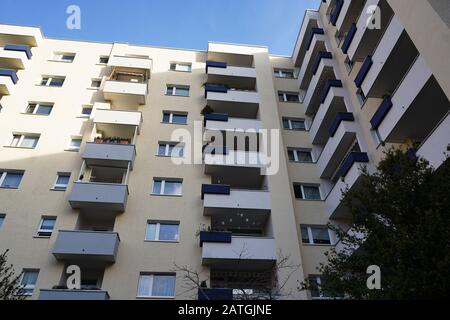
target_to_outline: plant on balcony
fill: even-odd
[[[14,269],[13,265],[8,265],[7,261],[7,257],[9,250],[7,250],[2,254],[0,256],[0,300],[24,300],[26,297],[22,288],[20,285],[20,283],[23,273],[17,274]]]
[[[345,191],[343,201],[353,218],[352,232],[346,232],[337,226],[329,225],[341,239],[343,250],[332,250],[327,253],[327,262],[319,267],[321,278],[320,290],[331,296],[341,296],[351,299],[446,299],[450,290],[450,217],[449,213],[450,203],[450,160],[445,161],[438,170],[433,169],[426,160],[417,158],[413,150],[405,151],[391,149],[385,153],[385,158],[378,164],[378,173],[370,174],[365,168],[361,173],[363,178],[358,187]],[[369,278],[374,271],[368,272],[368,266],[379,266],[381,274],[380,280],[381,288],[369,289],[367,283],[377,284],[374,278]],[[311,288],[313,284],[305,280],[301,289]]]

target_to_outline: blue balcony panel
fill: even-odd
[[[200,247],[202,247],[204,242],[221,243],[231,243],[232,241],[232,233],[230,232],[219,232],[201,231],[200,234]]]
[[[220,68],[227,68],[227,64],[228,63],[224,62],[213,61],[210,60],[206,62],[206,73],[208,73],[208,71],[209,67]]]
[[[338,112],[335,119],[330,127],[329,132],[330,137],[334,137],[334,136],[340,125],[342,121],[355,121],[354,116],[352,113],[346,112]]]
[[[321,28],[312,28],[309,32],[307,38],[306,46],[306,50],[307,52],[310,48],[313,38],[315,34],[323,35],[324,34],[324,30]]]
[[[336,23],[342,10],[343,4],[344,4],[344,0],[336,0],[336,6],[333,11],[330,17],[330,21],[334,27],[335,25],[336,27]]]
[[[320,102],[321,104],[324,103],[331,88],[332,87],[338,87],[342,88],[343,86],[343,85],[341,80],[327,80],[320,94]]]
[[[32,58],[32,53],[30,47],[25,45],[16,45],[10,44],[4,46],[4,50],[13,51],[25,52],[27,56],[28,60]]]
[[[205,114],[204,119],[206,121],[219,121],[228,122],[229,117],[228,114],[220,113],[207,113],[209,114]]]
[[[364,61],[354,81],[357,87],[360,88],[370,69],[373,63],[372,56],[370,55],[368,55]]]
[[[0,69],[0,76],[5,76],[10,77],[14,84],[16,84],[18,81],[19,80],[17,74],[15,70],[4,69]]]
[[[388,97],[385,97],[381,104],[372,118],[370,122],[371,122],[372,128],[373,130],[377,129],[384,119],[391,108],[392,108],[393,104],[390,96],[386,96]]]
[[[229,301],[233,300],[233,289],[221,289],[199,288],[198,291],[198,300],[203,301],[209,301],[207,300],[214,301]]]
[[[204,199],[204,195],[207,194],[213,194],[226,195],[230,195],[231,191],[231,189],[230,185],[209,184],[204,184],[202,185],[201,194],[201,198]]]
[[[332,53],[324,51],[320,51],[317,55],[313,67],[313,74],[316,75],[318,68],[322,59],[331,59],[333,58]]]
[[[363,152],[351,152],[346,158],[340,168],[338,174],[338,176],[344,178],[353,165],[353,164],[357,162],[360,163],[368,163],[369,159],[367,153]]]
[[[210,92],[226,93],[228,92],[228,88],[226,86],[222,85],[216,85],[206,84],[205,87],[205,98],[207,97],[207,93]]]
[[[348,32],[341,48],[343,53],[346,55],[351,44],[356,33],[357,29],[356,23],[352,23],[352,24]]]

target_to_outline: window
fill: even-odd
[[[159,143],[158,150],[158,156],[175,157],[183,158],[184,154],[184,146],[177,143]]]
[[[181,113],[163,112],[163,123],[176,124],[187,124],[187,114]]]
[[[295,162],[313,163],[313,159],[311,150],[303,149],[288,149],[288,156],[290,161]]]
[[[24,269],[23,272],[22,277],[20,283],[20,287],[21,287],[23,291],[23,295],[30,296],[32,295],[36,284],[39,272],[38,270],[32,270]]]
[[[321,298],[331,298],[332,296],[328,293],[324,291],[323,292],[321,288],[322,282],[321,276],[311,275],[308,277],[311,285],[310,292],[311,292],[311,296],[314,300],[315,297],[316,299]]]
[[[62,87],[64,83],[65,79],[65,77],[56,77],[44,76],[41,81],[40,84],[42,86],[58,87]]]
[[[291,118],[283,118],[283,128],[289,130],[305,131],[306,129],[306,124],[305,119]]]
[[[308,226],[302,225],[301,228],[302,242],[305,244],[310,244],[331,245],[331,240],[329,230],[326,226]]]
[[[189,63],[171,63],[170,66],[170,70],[173,71],[187,72],[191,72],[192,68],[192,65]]]
[[[138,297],[175,297],[175,288],[176,274],[149,274],[141,273],[139,278],[138,291]]]
[[[179,240],[179,222],[155,222],[149,221],[147,225],[145,240],[148,241],[158,241],[175,242]]]
[[[25,148],[32,149],[36,148],[37,144],[39,140],[40,136],[36,134],[13,134],[13,138],[11,142],[10,147],[19,148]]]
[[[294,184],[294,190],[295,196],[297,199],[310,200],[322,200],[322,199],[319,186],[314,185]]]
[[[166,95],[175,96],[187,97],[189,96],[190,88],[189,86],[177,86],[169,85],[167,86]]]
[[[351,60],[350,59],[348,56],[345,61],[345,65],[348,72],[349,74],[352,70],[354,65],[354,62]]]
[[[70,63],[74,61],[75,57],[75,54],[73,53],[69,53],[55,52],[53,56],[53,60],[55,61],[68,62]]]
[[[53,108],[53,104],[45,103],[29,103],[25,112],[26,114],[41,115],[50,115],[51,112]]]
[[[109,57],[107,56],[100,56],[99,61],[100,64],[108,64],[109,60]]]
[[[91,84],[91,88],[100,88],[102,80],[100,79],[92,79]]]
[[[4,172],[0,171],[0,188],[3,188],[18,189],[20,184],[23,177],[23,173],[19,172]]]
[[[293,70],[287,69],[275,69],[274,72],[275,77],[280,78],[291,78],[289,79],[295,78],[295,75]]]
[[[37,236],[42,237],[50,237],[54,229],[56,221],[56,217],[42,217],[37,231]]]
[[[152,194],[157,195],[170,195],[181,196],[182,194],[182,180],[178,179],[154,179],[153,186]]]
[[[93,107],[91,106],[83,106],[81,112],[81,116],[84,117],[90,117],[91,113],[92,113]]]
[[[280,103],[281,102],[300,102],[299,94],[298,93],[286,92],[279,92],[278,94]]]
[[[78,137],[72,137],[69,144],[68,149],[68,150],[73,151],[79,151],[81,146],[82,138]]]
[[[4,214],[0,214],[0,228],[1,228],[4,222],[6,215]]]
[[[70,173],[58,173],[57,176],[56,180],[53,187],[53,190],[64,191],[67,189],[70,178]]]

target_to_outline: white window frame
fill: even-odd
[[[51,60],[53,61],[69,63],[73,63],[74,60],[76,56],[76,53],[68,52],[54,52]],[[71,60],[63,59],[63,56],[69,56],[73,57]]]
[[[81,107],[81,111],[79,117],[86,118],[90,118],[91,115],[93,110],[93,106],[91,105],[84,105]],[[92,112],[88,115],[89,114],[83,114],[83,110],[85,109],[90,109],[91,111]]]
[[[40,270],[34,269],[24,269],[23,272],[23,274],[20,281],[20,285],[19,286],[24,290],[30,290],[33,292],[29,293],[24,292],[23,295],[26,296],[32,296],[34,292],[36,285],[37,284],[31,285],[22,285],[22,282],[25,275],[25,273],[30,272],[37,273],[38,275],[36,279],[36,283],[37,282]]]
[[[92,89],[99,90],[101,86],[102,80],[101,78],[93,78],[92,77],[91,82],[89,89]],[[99,82],[99,86],[97,87],[96,87],[92,85],[93,83],[94,82]]]
[[[313,201],[322,201],[323,199],[322,191],[321,190],[320,185],[308,184],[296,184],[301,186],[302,199],[300,200]],[[305,195],[304,187],[313,187],[318,189],[320,195],[320,199],[307,199]]]
[[[54,228],[51,230],[46,229],[42,229],[42,226],[45,220],[52,220],[55,222],[54,227],[56,224],[56,217],[48,216],[42,216],[40,220],[36,234],[37,237],[42,237],[49,238],[53,234]]]
[[[284,128],[284,125],[283,126],[284,129],[286,130],[303,131],[307,131],[307,124],[306,119],[296,118],[285,118],[282,120],[287,121],[288,121],[289,127],[289,128]],[[295,129],[292,124],[294,122],[303,122],[304,124],[305,129]]]
[[[41,79],[40,86],[53,87],[54,87],[58,88],[63,86],[65,82],[66,78],[67,77],[61,76],[42,76]],[[63,80],[63,85],[59,86],[50,86],[50,85],[53,80],[54,79],[59,79]],[[47,79],[44,85],[43,83],[44,79]]]
[[[330,229],[325,226],[304,225],[303,225],[300,227],[307,228],[307,232],[308,238],[309,243],[303,243],[303,240],[302,243],[304,244],[320,246],[331,246],[333,245],[332,240],[332,236],[330,230]],[[325,244],[315,243],[312,231],[313,228],[327,229],[330,242],[329,244]]]
[[[70,173],[58,172],[54,183],[52,189],[52,190],[59,191],[66,191],[68,187],[71,175]],[[59,177],[62,177],[60,176],[65,176],[69,178],[67,185],[57,184]]]
[[[288,152],[293,152],[294,158],[295,159],[290,161],[292,162],[301,163],[315,163],[315,161],[312,150],[308,149],[294,148],[288,148]],[[312,161],[310,162],[303,161],[299,161],[299,157],[298,153],[301,152],[310,153]]]
[[[76,151],[76,152],[80,151],[82,142],[82,137],[80,136],[71,136],[70,140],[66,149],[66,150],[71,151]],[[71,146],[71,142],[75,140],[80,140],[80,145],[79,147],[75,147]]]
[[[162,123],[170,124],[181,125],[186,125],[188,120],[188,114],[186,113],[179,112],[163,111],[163,119]],[[179,116],[185,116],[186,118],[186,123],[177,123],[173,122],[174,115]],[[167,113],[169,116],[169,122],[164,122],[164,117]]]
[[[175,142],[159,142],[158,145],[157,152],[157,156],[162,157],[185,158],[184,157],[184,148],[185,148],[184,144]],[[170,147],[177,147],[182,148],[182,156],[175,156],[170,153]],[[165,152],[163,155],[159,154],[160,148],[160,147],[165,146]]]
[[[287,92],[280,91],[279,93],[278,91],[278,96],[283,95],[283,101],[279,101],[281,102],[286,103],[299,103],[301,102],[300,95],[299,93],[295,93]],[[298,101],[288,101],[287,96],[289,95],[293,95],[293,96],[297,95],[298,99]]]
[[[13,133],[13,138],[9,146],[9,147],[14,148],[34,149],[36,149],[37,145],[38,144],[40,139],[40,135],[39,134],[23,133]],[[25,138],[36,138],[36,144],[33,148],[21,146]],[[15,145],[14,143],[17,137],[19,137],[19,139]]]
[[[179,242],[180,235],[179,232],[180,228],[180,224],[179,222],[159,221],[147,221],[145,239],[145,241],[152,242],[167,242],[171,243],[175,242]],[[174,225],[178,226],[178,236],[176,240],[163,240],[159,239],[160,233],[161,225]],[[155,239],[147,239],[147,229],[149,225],[156,225],[155,235]]]
[[[166,95],[170,96],[183,97],[190,97],[190,86],[182,85],[167,85],[166,88]],[[177,90],[179,89],[187,89],[188,91],[188,95],[177,95]],[[172,87],[172,91],[170,94],[169,88]]]
[[[280,69],[276,68],[274,71],[275,76],[276,78],[289,79],[294,79],[296,78],[295,74],[295,70],[289,69]],[[292,71],[292,77],[285,76],[285,75],[287,72],[291,73]]]
[[[154,298],[171,299],[175,298],[176,290],[176,284],[174,290],[174,295],[172,296],[157,296],[153,295],[153,289],[154,277],[157,276],[169,276],[174,277],[176,282],[176,274],[167,274],[149,273],[141,272],[139,275],[138,283],[138,287],[137,298]],[[141,279],[141,277],[150,277],[150,286],[152,293],[151,291],[149,295],[139,295],[139,286]]]
[[[191,73],[192,71],[192,64],[190,63],[175,62],[171,62],[170,65],[170,71],[174,71],[181,72]],[[186,70],[180,69],[180,67],[185,67],[188,69]],[[172,69],[172,66],[174,66],[174,69]]]
[[[13,187],[6,187],[2,186],[4,181],[8,174],[21,174],[23,179],[24,173],[25,172],[16,172],[0,171],[0,188],[13,189],[18,189],[19,187],[20,186],[16,187],[12,188]]]
[[[24,113],[27,114],[32,115],[49,116],[51,113],[53,109],[54,105],[53,103],[35,102],[29,102]],[[51,107],[50,113],[48,114],[38,114],[37,112],[39,108],[42,106]],[[33,112],[28,112],[28,108],[29,109],[31,105],[35,105]]]
[[[181,197],[183,193],[183,186],[182,188],[183,181],[182,179],[178,179],[158,178],[154,178],[153,180],[152,191],[152,195],[163,196],[170,196]],[[165,186],[166,182],[170,182],[179,183],[181,184],[181,193],[179,194],[169,194],[165,193]],[[161,184],[160,193],[155,193],[154,190],[154,186],[156,181],[161,181]]]

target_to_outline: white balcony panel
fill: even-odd
[[[382,141],[386,141],[389,135],[419,94],[432,75],[432,71],[428,67],[422,56],[419,56],[398,88],[392,98],[392,106],[391,108],[380,125],[378,129],[379,134]]]
[[[10,95],[14,87],[14,83],[10,77],[8,76],[0,76],[0,95]]]
[[[336,22],[336,27],[340,32],[345,19],[350,7],[352,1],[362,1],[360,0],[344,0],[344,4],[343,5],[337,21]]]
[[[29,60],[26,53],[21,51],[18,51],[4,50],[4,47],[0,47],[0,65],[2,68],[18,70],[19,69],[26,69],[29,63]]]
[[[103,89],[105,100],[115,101],[122,104],[130,103],[141,104],[145,104],[147,93],[147,83],[121,82],[123,81],[106,80],[103,85]]]
[[[315,58],[320,50],[326,51],[326,36],[321,34],[314,34],[314,36],[309,49],[306,53],[299,73],[299,87],[304,87],[311,78],[306,76],[307,73],[311,68]]]
[[[249,91],[230,90],[226,93],[216,92],[207,92],[207,100],[210,100],[226,102],[246,103],[253,104],[260,104],[259,92]]]
[[[244,260],[257,260],[276,261],[277,259],[275,239],[271,238],[233,237],[231,243],[204,243],[203,245],[202,254],[203,262],[207,264],[210,260],[233,260],[237,261]]]
[[[398,18],[399,17],[394,16],[390,23],[379,44],[373,56],[372,55],[373,64],[371,67],[362,84],[362,88],[363,92],[367,94],[369,92],[388,59],[390,55],[400,38],[404,30],[403,26]]]
[[[341,162],[344,158],[347,153],[349,147],[350,147],[356,136],[358,126],[356,122],[342,121],[334,136],[329,139],[324,149],[321,154],[317,164],[319,169],[320,176],[324,178],[329,178],[334,172],[337,167]]]
[[[20,44],[27,45],[35,47],[39,45],[42,42],[43,38],[42,34],[39,28],[31,27],[20,26],[8,25],[0,25],[0,45],[9,44]]]
[[[259,131],[262,127],[261,121],[257,120],[241,118],[228,118],[228,121],[219,121],[207,120],[205,128],[206,130],[229,131],[243,131],[252,130]]]
[[[322,78],[322,74],[326,68],[332,68],[334,67],[334,63],[332,59],[321,59],[321,61],[318,68],[316,73],[312,78],[306,94],[305,98],[303,102],[305,108],[305,112],[308,114],[314,111],[311,103],[315,95],[319,95],[321,93],[320,92],[317,87],[321,82]]]
[[[266,191],[238,190],[232,189],[230,195],[204,194],[204,207],[207,208],[248,209],[253,210],[271,210],[270,192]]]
[[[242,67],[232,66],[228,66],[225,68],[209,67],[208,70],[208,75],[227,76],[233,77],[252,78],[256,78],[256,69],[252,68]]]
[[[445,118],[419,148],[417,154],[421,157],[427,159],[434,168],[439,168],[446,159],[450,156],[450,152],[449,148],[450,144],[450,113]]]
[[[140,126],[142,122],[142,116],[141,112],[129,111],[124,111],[105,109],[96,109],[91,117],[94,119],[94,123],[107,124],[114,124],[134,126]]]
[[[133,68],[138,69],[151,70],[152,68],[152,59],[146,58],[133,57],[125,56],[112,56],[109,61],[107,65],[114,67],[118,67]]]
[[[264,154],[259,152],[252,152],[238,151],[230,150],[228,154],[225,155],[221,154],[206,154],[204,159],[205,165],[210,166],[214,165],[221,166],[246,167],[251,168],[263,168],[267,162],[267,160]]]

